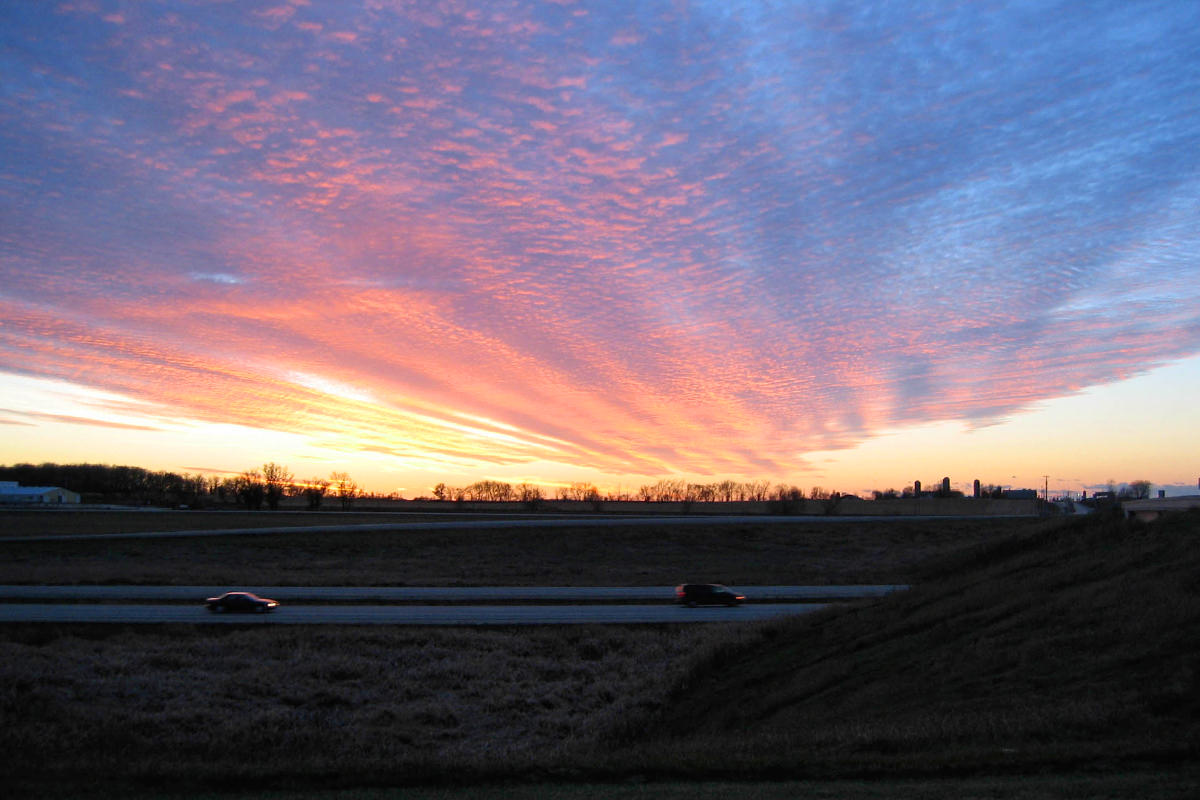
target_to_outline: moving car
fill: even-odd
[[[272,610],[278,606],[278,602],[274,600],[260,597],[250,592],[228,592],[218,596],[208,598],[205,602],[206,607],[212,612],[254,612],[265,613]]]
[[[698,605],[721,605],[732,606],[741,604],[745,599],[745,597],[720,584],[684,584],[676,587],[676,593],[677,601],[690,607],[694,607]]]

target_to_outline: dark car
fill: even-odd
[[[228,592],[219,596],[208,598],[205,602],[206,607],[212,612],[256,612],[263,613],[271,611],[278,606],[278,602],[274,600],[260,597],[250,592]]]
[[[741,604],[745,599],[745,597],[720,584],[684,584],[676,587],[676,593],[677,601],[690,607],[701,605],[721,605],[732,606]]]

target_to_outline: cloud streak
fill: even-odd
[[[392,3],[137,4],[14,4],[0,12],[0,243],[0,371],[67,380],[159,404],[181,417],[300,432],[339,448],[379,452],[426,466],[549,463],[612,474],[788,474],[811,452],[851,446],[885,429],[951,419],[984,426],[1044,400],[1117,380],[1200,351],[1200,114],[1200,10],[1187,4],[1099,3],[1083,18],[1068,5],[933,4],[923,15],[890,6],[689,4],[664,8],[618,3]]]

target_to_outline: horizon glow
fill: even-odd
[[[1175,493],[1196,492],[1200,355],[1200,5],[1179,3],[880,4],[387,2],[124,3],[84,0],[0,7],[0,463],[89,461],[230,474],[274,460],[304,479],[344,470],[373,492],[489,479],[629,488],[664,477],[759,479],[859,493],[952,476],[954,482],[1079,489],[1144,478]]]

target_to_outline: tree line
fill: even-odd
[[[347,510],[360,498],[378,496],[365,493],[346,472],[333,471],[328,477],[296,478],[286,466],[269,462],[230,477],[148,470],[140,467],[93,464],[35,464],[0,465],[0,481],[14,481],[29,486],[59,486],[79,493],[86,501],[195,507],[216,504],[236,504],[251,509],[277,509],[284,497],[302,497],[310,510],[320,509],[327,498],[335,500]],[[535,509],[543,500],[592,502],[700,503],[733,502],[773,502],[786,509],[808,500],[835,503],[852,496],[814,486],[806,492],[794,485],[763,480],[744,481],[728,480],[700,483],[668,477],[630,490],[618,489],[602,492],[590,482],[574,482],[548,490],[527,482],[514,484],[493,480],[483,480],[458,488],[439,482],[423,500],[466,502],[518,502]],[[874,500],[904,499],[922,496],[961,497],[964,493],[949,489],[946,478],[931,491],[923,491],[918,481],[902,490],[876,490],[871,493]],[[1137,479],[1119,486],[1110,480],[1108,496],[1117,499],[1149,498],[1153,483]],[[980,486],[980,497],[1002,497],[1009,491],[997,485]]]
[[[680,479],[661,479],[654,483],[642,485],[635,490],[618,489],[602,492],[591,482],[575,482],[557,487],[550,495],[540,487],[529,483],[510,484],[493,480],[482,480],[463,487],[453,487],[440,482],[432,490],[432,497],[417,497],[442,501],[511,502],[535,503],[547,499],[592,502],[702,503],[711,502],[795,501],[805,499],[826,500],[841,496],[816,485],[807,494],[797,486],[763,480],[744,482],[729,480],[706,483],[695,483]]]
[[[264,504],[271,510],[276,510],[284,496],[304,497],[309,510],[319,510],[326,495],[335,497],[346,511],[362,493],[356,482],[345,472],[332,472],[329,478],[311,478],[297,480],[287,467],[269,461],[259,469],[247,470],[232,478],[223,479],[217,487],[217,493],[223,500],[229,495],[251,510],[261,509]]]
[[[237,504],[253,510],[265,507],[276,510],[284,497],[304,497],[310,510],[318,510],[326,497],[335,498],[345,510],[365,494],[346,472],[332,472],[328,478],[296,479],[287,467],[269,461],[260,468],[253,468],[231,477],[149,470],[138,467],[98,464],[32,464],[0,465],[0,480],[17,482],[27,486],[57,486],[76,492],[87,502],[96,502],[198,508],[214,504]]]

